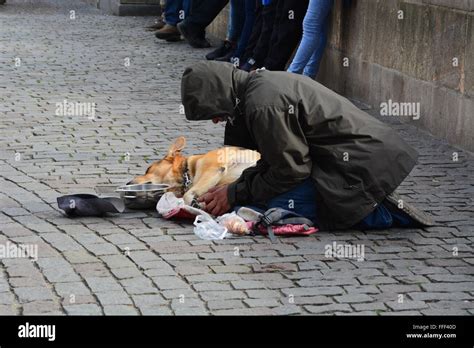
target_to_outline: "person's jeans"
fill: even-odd
[[[271,208],[280,208],[294,212],[311,220],[318,226],[318,212],[315,199],[316,193],[316,188],[311,178],[305,181],[294,188],[269,200],[266,205],[252,205],[248,207],[262,213]],[[417,225],[408,215],[401,211],[394,211],[381,202],[374,211],[367,216],[353,227],[357,229],[384,229],[392,227],[411,227]],[[239,209],[236,206],[235,210]]]
[[[240,0],[230,0],[230,7],[229,20],[227,28],[227,40],[233,42],[237,42],[239,39],[241,34],[245,19],[244,5],[244,1]]]
[[[327,27],[330,11],[333,5],[333,0],[310,0],[307,12],[303,22],[303,36],[297,51],[287,72],[301,74],[314,78],[317,74],[326,43],[327,37]]]
[[[281,194],[269,200],[266,205],[258,204],[249,206],[247,207],[263,213],[267,210],[273,208],[281,208],[287,210],[292,211],[313,221],[317,221],[317,209],[315,199],[315,188],[312,179],[307,179],[301,184],[289,191]]]
[[[186,17],[189,15],[190,11],[191,4],[191,0],[167,0],[165,7],[165,23],[170,25],[175,26]]]

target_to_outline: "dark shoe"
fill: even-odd
[[[234,55],[235,51],[236,50],[231,50],[230,52],[223,56],[215,59],[215,61],[230,62]]]
[[[155,36],[159,39],[170,41],[178,41],[180,38],[180,34],[176,27],[168,24],[165,24],[165,25],[162,29],[158,30],[155,34]]]
[[[432,226],[436,225],[430,216],[419,210],[412,205],[403,200],[399,194],[395,192],[386,197],[386,199],[384,202],[388,209],[394,211],[402,212],[407,215],[418,224],[422,226]]]
[[[156,23],[150,26],[147,26],[145,29],[148,31],[156,31],[162,29],[165,25],[166,23],[160,18]]]
[[[218,58],[225,56],[230,52],[234,52],[234,46],[236,46],[229,41],[226,40],[222,42],[223,43],[219,47],[205,56],[207,60],[215,60]]]
[[[209,42],[205,37],[199,36],[199,34],[193,33],[189,31],[186,27],[183,22],[179,23],[178,22],[177,28],[178,30],[181,34],[188,42],[192,47],[197,48],[206,48],[211,47],[211,46]]]

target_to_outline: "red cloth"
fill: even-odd
[[[286,225],[276,225],[272,226],[273,231],[275,235],[284,235],[288,236],[305,235],[310,235],[315,233],[319,230],[314,227],[309,227],[306,225],[300,224],[296,225],[292,224],[288,224]],[[261,225],[260,224],[259,229],[259,233],[266,235],[267,233],[267,228]],[[253,225],[254,227],[255,222],[247,222],[249,229],[253,230]]]
[[[185,219],[194,220],[196,216],[196,215],[191,213],[184,208],[182,207],[177,207],[170,211],[165,215],[162,216],[166,219],[176,218],[174,219]]]

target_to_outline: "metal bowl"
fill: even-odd
[[[166,191],[171,186],[166,184],[135,184],[131,185],[124,185],[117,188],[116,191],[120,193],[120,196],[124,202],[125,206],[130,209],[151,209],[156,207],[156,205],[160,198]]]

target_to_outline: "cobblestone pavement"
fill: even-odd
[[[238,237],[216,242],[200,240],[193,234],[191,225],[158,219],[155,212],[139,212],[104,218],[65,218],[56,207],[56,196],[67,193],[94,192],[94,187],[118,185],[143,172],[147,162],[161,157],[171,141],[178,135],[186,135],[188,142],[187,154],[205,152],[222,144],[223,128],[206,122],[189,124],[179,112],[179,80],[184,67],[202,58],[205,51],[192,49],[183,43],[160,43],[142,27],[151,22],[151,18],[121,18],[101,15],[98,10],[77,1],[36,1],[10,1],[0,9],[0,244],[37,244],[39,249],[38,261],[7,257],[0,259],[0,314],[288,314],[364,314],[381,315],[414,314],[474,314],[474,282],[473,156],[409,126],[392,122],[394,127],[420,152],[419,164],[399,190],[407,200],[432,213],[440,226],[429,228],[366,232],[354,231],[319,233],[311,237],[283,238],[276,245],[261,237]],[[56,116],[56,104],[64,101],[96,103],[97,112],[93,120],[85,116]],[[365,260],[325,257],[325,247],[334,243],[365,246]],[[75,10],[76,19],[70,19],[70,10]]]

